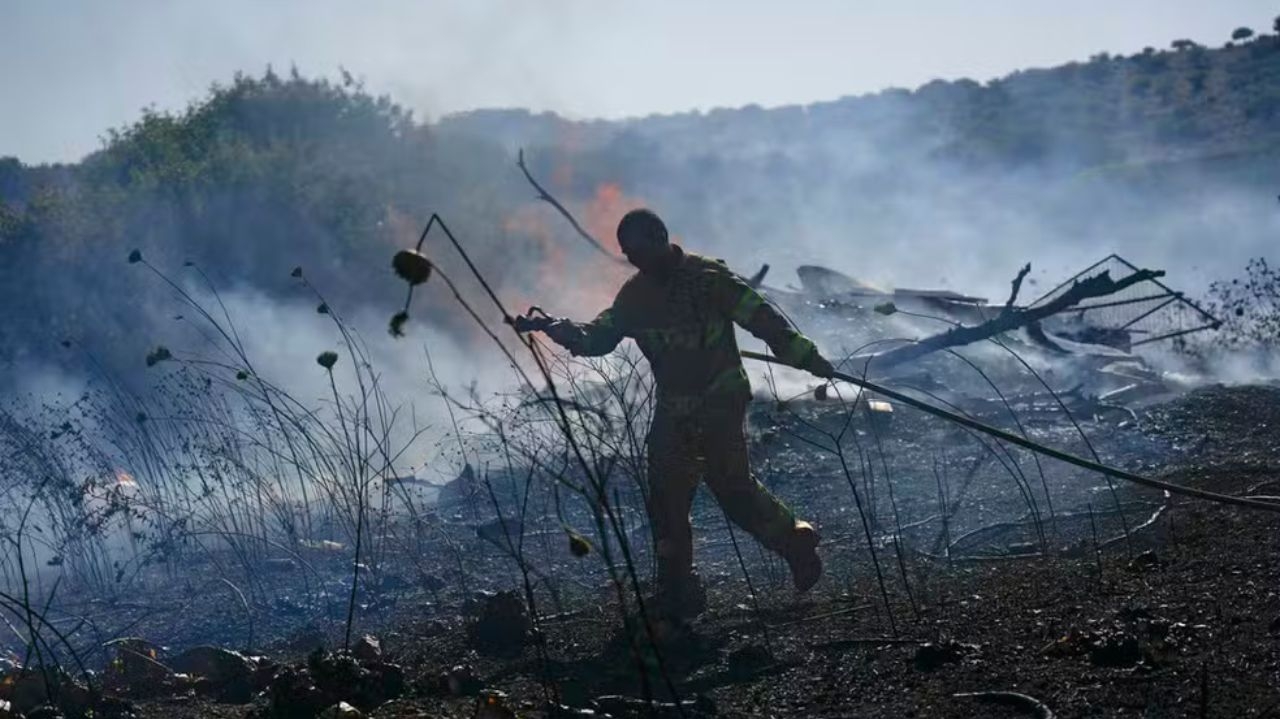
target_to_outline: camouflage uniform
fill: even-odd
[[[792,512],[751,475],[743,425],[751,391],[736,342],[733,325],[738,324],[767,343],[777,357],[802,368],[819,355],[812,341],[802,335],[773,307],[722,262],[672,248],[677,255],[672,268],[660,277],[638,272],[620,290],[612,306],[588,323],[561,322],[552,336],[575,355],[598,356],[611,352],[625,336],[634,339],[651,366],[657,385],[655,415],[648,435],[649,481],[649,512],[655,536],[660,588],[676,595],[695,578],[692,572],[691,500],[704,469],[709,487],[730,518],[768,548],[783,555],[796,520]]]

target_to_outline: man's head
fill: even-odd
[[[620,221],[617,231],[617,238],[622,251],[629,261],[643,273],[662,271],[671,255],[667,229],[661,219],[653,212],[647,209],[638,209],[628,212]]]

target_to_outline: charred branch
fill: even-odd
[[[1027,265],[1015,279],[1010,301],[1000,315],[989,321],[973,326],[956,326],[944,332],[886,352],[861,358],[874,364],[875,368],[882,371],[943,349],[966,345],[1033,324],[1071,308],[1085,300],[1111,295],[1135,284],[1164,276],[1164,271],[1143,269],[1119,280],[1113,280],[1108,271],[1076,282],[1067,290],[1052,300],[1041,305],[1024,308],[1014,308],[1011,303],[1016,297],[1022,279],[1029,270]]]
[[[570,224],[580,237],[596,250],[610,259],[620,264],[626,264],[625,260],[612,253],[597,239],[584,229],[568,210],[553,196],[544,189],[531,174],[524,160],[523,148],[518,153],[517,165],[526,179],[533,187],[538,194],[538,198],[554,207]]]
[[[1011,283],[1011,293],[1005,305],[1003,312],[1006,313],[1014,310],[1014,304],[1018,296],[1024,279],[1031,269],[1031,265],[1028,261],[1019,271],[1014,279]]]

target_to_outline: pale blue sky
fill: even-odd
[[[794,1],[716,0],[625,3],[605,0],[461,0],[453,1],[219,0],[200,3],[172,0],[0,0],[0,155],[15,155],[27,162],[73,160],[98,147],[104,130],[133,121],[143,106],[179,109],[240,69],[257,75],[270,63],[283,72],[294,63],[306,74],[335,76],[340,65],[427,118],[479,107],[524,107],[582,117],[616,117],[758,103],[767,106],[823,100],[896,86],[914,87],[935,78],[991,79],[1020,68],[1050,66],[1103,51],[1128,53],[1183,37],[1219,46],[1238,25],[1269,32],[1280,5],[1276,0],[930,0]]]

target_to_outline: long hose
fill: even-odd
[[[1245,497],[1238,497],[1169,483],[1096,462],[1034,441],[973,419],[935,406],[872,381],[836,371],[827,379],[840,380],[897,401],[931,415],[966,427],[1032,451],[1084,469],[1171,493],[1215,502],[1271,512],[1280,512],[1280,503]],[[793,366],[774,356],[750,351],[741,351],[741,357],[778,365]]]

